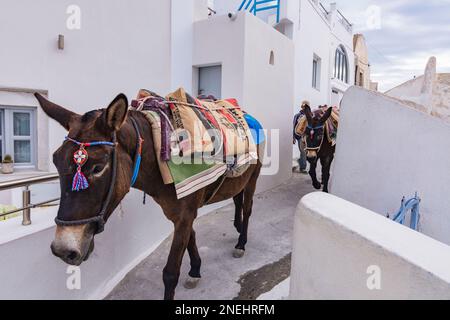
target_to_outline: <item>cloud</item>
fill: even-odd
[[[430,56],[437,56],[438,72],[450,72],[450,0],[372,0],[337,0],[339,8],[350,21],[354,24],[355,32],[360,32],[365,35],[369,50],[369,56],[372,67],[372,79],[380,83],[380,90],[384,91],[412,78],[421,75]],[[379,25],[373,23],[373,8],[379,8]],[[335,1],[322,1],[326,4]]]

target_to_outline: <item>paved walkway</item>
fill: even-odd
[[[187,300],[222,299],[226,300],[237,299],[252,300],[269,291],[289,277],[290,267],[291,240],[295,208],[303,195],[314,191],[311,186],[309,176],[296,174],[287,182],[278,188],[260,194],[255,197],[254,207],[249,229],[249,241],[246,247],[246,255],[241,259],[232,258],[232,252],[239,236],[233,226],[234,206],[230,205],[198,219],[195,223],[195,228],[197,235],[197,243],[202,260],[202,279],[197,288],[193,290],[184,289],[183,284],[189,270],[189,259],[187,253],[183,262],[179,284],[176,291],[176,299]],[[148,299],[161,299],[163,295],[162,271],[166,262],[171,242],[171,236],[156,250],[125,277],[106,299],[133,299],[137,300]]]

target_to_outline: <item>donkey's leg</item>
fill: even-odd
[[[312,181],[312,183],[315,189],[320,190],[321,186],[322,186],[320,182],[317,179],[316,169],[317,167],[317,159],[313,160],[309,160],[310,164],[310,169],[309,173],[311,177]]]
[[[331,165],[333,158],[330,156],[326,156],[328,157],[321,158],[322,172],[322,176],[323,192],[328,193],[328,186],[330,177],[330,173]]]
[[[192,229],[187,249],[190,257],[191,267],[188,278],[184,284],[185,289],[192,289],[196,288],[200,280],[201,276],[200,272],[201,266],[201,260],[196,243],[196,232]]]
[[[244,192],[243,190],[240,194],[233,198],[235,206],[235,214],[234,225],[238,233],[241,233],[242,231],[242,222],[243,224],[242,217],[242,213],[244,196]]]
[[[247,244],[247,240],[249,221],[251,214],[252,214],[253,200],[256,188],[256,184],[259,174],[259,170],[257,170],[250,180],[244,191],[243,208],[243,217],[242,230],[237,244],[233,253],[234,258],[242,258],[245,253],[245,245]]]
[[[178,283],[179,278],[180,274],[180,269],[183,257],[189,242],[192,231],[193,218],[182,218],[178,221],[174,222],[175,226],[174,236],[171,247],[167,263],[163,271],[163,280],[165,287],[164,300],[173,300],[175,295],[175,289]]]

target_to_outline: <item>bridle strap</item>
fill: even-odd
[[[105,216],[107,210],[109,206],[114,192],[114,188],[117,177],[117,136],[115,131],[113,134],[113,142],[116,146],[112,149],[113,154],[113,158],[112,163],[113,164],[111,180],[109,190],[101,211],[98,216],[97,227],[97,229],[96,234],[100,233],[104,231],[104,227],[106,223]]]
[[[318,146],[320,147],[312,148],[308,148],[307,141],[306,137],[305,139],[305,143],[307,152],[308,151],[317,151],[321,149],[323,143],[324,137],[323,135],[322,138],[320,145]],[[324,129],[325,131],[325,123],[324,125],[315,127],[313,127],[309,125],[307,125],[307,128],[310,130],[315,130]]]
[[[113,147],[112,152],[112,172],[109,190],[100,212],[96,217],[89,218],[71,221],[66,221],[62,220],[57,217],[55,219],[55,223],[59,226],[79,226],[91,223],[97,223],[96,235],[104,231],[104,227],[106,223],[105,215],[111,203],[115,188],[114,188],[117,178],[117,135],[114,131],[112,138],[112,142],[102,142],[82,143],[70,138],[65,139],[71,141],[79,145],[89,146],[104,145],[108,145]],[[130,118],[137,135],[137,146],[136,150],[133,176],[131,186],[133,186],[136,182],[140,167],[143,141],[141,136],[139,126],[136,120],[130,116]]]
[[[314,127],[312,127],[308,125],[307,128],[311,130],[315,130],[322,129],[326,126],[325,125]]]

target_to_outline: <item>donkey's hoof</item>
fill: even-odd
[[[322,184],[319,182],[315,183],[313,183],[313,187],[317,190],[320,190],[322,188]]]
[[[201,278],[195,278],[188,276],[188,277],[184,283],[184,287],[189,290],[195,289],[198,285],[200,281]]]
[[[237,259],[238,259],[242,258],[245,254],[245,250],[239,249],[235,249],[233,252],[233,257]]]

